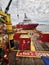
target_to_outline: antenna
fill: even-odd
[[[25,14],[24,12],[25,17],[23,18],[27,18],[26,12]]]
[[[19,1],[20,0],[17,0],[17,16],[19,21],[19,16],[18,11],[19,3],[18,5]]]
[[[18,9],[19,3],[18,5],[19,1],[20,0],[17,0],[17,15],[19,18]]]

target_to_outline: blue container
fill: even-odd
[[[48,58],[44,56],[43,56],[40,58],[44,61],[45,65],[49,65],[49,58]]]

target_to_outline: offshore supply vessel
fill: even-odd
[[[22,23],[17,24],[16,26],[16,30],[17,31],[13,32],[11,21],[10,18],[10,14],[7,13],[9,9],[10,3],[11,5],[12,0],[10,0],[8,5],[4,13],[1,9],[0,12],[0,48],[4,48],[4,41],[8,42],[9,44],[9,48],[11,52],[10,51],[9,57],[12,61],[11,64],[15,62],[16,64],[15,65],[17,64],[18,65],[18,64],[21,65],[19,64],[24,65],[27,64],[25,65],[29,64],[28,65],[34,64],[32,65],[37,65],[41,64],[44,65],[43,60],[42,62],[41,56],[48,56],[49,58],[49,42],[47,41],[43,42],[45,41],[42,41],[45,35],[42,35],[44,34],[36,29],[36,27],[40,24],[32,24],[30,19],[28,19],[25,13],[25,18]],[[18,48],[19,47],[17,50],[16,46],[17,48],[17,44],[14,43],[18,43],[19,44]],[[29,21],[29,25],[28,23]],[[15,55],[16,53],[16,57]],[[48,34],[47,35],[48,37]]]

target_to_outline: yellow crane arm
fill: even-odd
[[[5,23],[7,24],[11,24],[10,19],[10,14],[6,14],[2,11],[0,9],[0,15],[4,16],[5,18]]]
[[[10,14],[4,13],[1,9],[0,11],[0,15],[4,17],[4,21],[3,21],[6,25],[7,32],[11,32],[12,30],[12,24],[10,18]],[[12,34],[8,34],[9,38],[9,40],[12,40],[13,38],[13,34],[11,33]]]

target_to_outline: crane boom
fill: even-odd
[[[12,0],[10,0],[5,10],[5,13],[7,13],[11,4]]]

